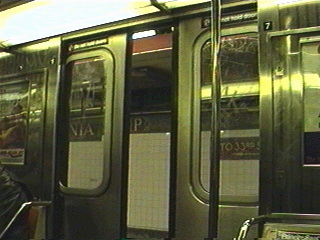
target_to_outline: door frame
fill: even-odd
[[[66,70],[66,65],[68,60],[68,56],[79,54],[79,60],[86,57],[79,52],[110,51],[109,58],[113,60],[113,76],[109,76],[105,75],[106,79],[113,82],[111,85],[112,96],[106,96],[111,100],[108,113],[109,111],[110,116],[105,116],[103,122],[110,121],[106,129],[109,139],[106,139],[109,151],[109,153],[102,153],[107,158],[104,163],[104,174],[110,179],[104,182],[103,187],[98,187],[99,191],[90,196],[87,191],[83,191],[80,189],[68,189],[63,186],[62,182],[68,172],[66,165],[68,157],[68,150],[63,147],[69,145],[68,135],[69,129],[69,125],[64,123],[69,122],[68,113],[68,109],[64,107],[69,104],[69,99],[59,98],[57,120],[57,141],[56,148],[57,170],[58,177],[57,180],[59,194],[56,194],[58,204],[63,208],[63,215],[59,214],[58,219],[63,220],[64,232],[60,234],[73,239],[72,229],[77,230],[84,229],[78,236],[96,236],[102,239],[119,238],[125,237],[126,227],[126,217],[127,165],[126,158],[123,157],[124,152],[123,147],[126,143],[124,139],[124,128],[123,124],[124,118],[124,91],[126,64],[127,42],[127,34],[123,33],[109,33],[102,36],[88,36],[73,39],[69,37],[63,40],[63,69]],[[92,232],[89,232],[90,227],[81,227],[81,218],[87,218],[85,214],[78,220],[71,221],[72,214],[84,214],[87,210],[93,220],[87,223],[95,224],[96,230],[92,227]],[[65,86],[67,77],[66,72],[62,72],[59,96],[62,96],[70,91],[70,86]],[[68,225],[74,224],[69,233]],[[100,209],[97,213],[91,213],[97,209]]]

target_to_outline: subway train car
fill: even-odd
[[[1,138],[0,161],[26,184],[34,196],[34,202],[28,211],[33,213],[33,229],[29,231],[30,238],[69,239],[170,238],[209,238],[230,239],[236,237],[243,221],[251,219],[249,224],[276,218],[280,221],[267,226],[273,237],[301,236],[319,237],[320,191],[319,169],[320,163],[320,26],[320,2],[310,0],[170,0],[165,1],[153,0],[120,2],[116,1],[1,1],[0,50],[0,74]],[[262,228],[255,227],[250,230],[248,237],[267,236]],[[285,216],[290,216],[297,222],[279,229]],[[311,220],[308,226],[296,229],[308,216]],[[272,226],[279,231],[270,230]]]

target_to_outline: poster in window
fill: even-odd
[[[27,118],[27,114],[29,95],[29,82],[19,82],[19,83],[0,85],[0,154],[0,162],[7,164],[24,164],[25,158],[26,138]]]

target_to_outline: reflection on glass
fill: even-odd
[[[0,86],[0,155],[0,160],[2,163],[13,164],[22,163],[24,162],[26,142],[26,131],[28,115],[29,89],[29,81],[19,82],[21,83],[9,84]]]
[[[315,41],[316,42],[307,42],[302,45],[301,57],[301,61],[304,84],[303,89],[303,97],[304,127],[304,164],[316,165],[320,165],[320,152],[319,148],[320,140],[320,126],[319,119],[320,115],[319,111],[320,101],[320,74],[319,69],[320,49],[319,42]],[[296,88],[299,89],[299,84],[301,84],[298,80],[295,85]]]
[[[87,59],[85,60],[79,60],[72,63],[72,90],[70,100],[70,108],[73,116],[88,116],[92,115],[101,114],[103,109],[104,99],[104,78],[105,80],[104,71],[104,59]]]
[[[68,64],[68,70],[71,77],[71,92],[69,101],[70,117],[69,123],[70,127],[69,132],[69,151],[68,174],[68,187],[84,189],[96,189],[102,184],[104,165],[103,139],[104,133],[104,116],[105,94],[105,75],[104,60],[98,57],[74,61]]]
[[[221,90],[222,98],[220,102],[221,110],[220,116],[221,144],[221,158],[220,181],[221,181],[220,194],[225,196],[232,201],[232,197],[258,195],[258,161],[251,161],[259,159],[259,127],[258,120],[259,116],[258,79],[258,51],[257,36],[252,34],[236,35],[223,37],[221,42],[220,63],[220,74],[222,83]],[[200,179],[203,189],[208,192],[209,190],[210,170],[210,135],[212,110],[211,99],[207,95],[201,99],[201,142]],[[202,94],[210,88],[212,83],[211,50],[211,41],[209,40],[202,46],[201,57],[201,84]]]
[[[257,81],[258,77],[258,53],[257,55],[258,46],[257,35],[236,35],[236,36],[223,37],[221,44],[220,61],[221,69],[220,67],[222,83],[233,82]]]
[[[221,44],[220,57],[219,55],[220,63],[220,72],[222,83],[237,82],[254,81],[258,81],[258,39],[256,35],[247,35],[237,35],[222,37]],[[211,85],[212,68],[211,65],[211,42],[209,39],[203,46],[201,52],[201,85]]]

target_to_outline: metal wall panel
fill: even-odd
[[[11,54],[4,53],[0,53],[0,77],[1,75],[0,83],[8,82],[12,79],[23,79],[30,82],[37,81],[38,87],[41,92],[38,99],[33,101],[41,101],[40,105],[36,107],[33,111],[39,111],[41,115],[38,116],[38,120],[30,121],[33,129],[37,129],[37,133],[31,133],[31,128],[28,137],[27,144],[26,163],[22,166],[7,166],[13,171],[30,187],[33,194],[40,199],[47,200],[51,200],[53,179],[52,171],[53,167],[53,147],[54,139],[53,135],[54,129],[55,101],[53,101],[56,97],[56,85],[58,77],[59,39],[53,39],[48,41],[32,44],[14,49]]]
[[[265,214],[277,212],[319,213],[318,196],[317,191],[319,184],[315,173],[319,172],[318,167],[304,166],[304,153],[306,144],[314,148],[315,142],[304,142],[304,122],[305,118],[304,105],[305,81],[303,77],[304,69],[302,63],[303,52],[301,39],[308,39],[319,35],[319,1],[286,1],[262,0],[257,3],[259,7],[260,49],[261,115],[260,119],[261,127],[261,176],[260,193],[261,204],[260,213]]]
[[[207,237],[208,231],[208,214],[209,206],[197,198],[194,193],[193,188],[191,185],[191,162],[192,150],[191,131],[192,113],[193,79],[193,61],[194,43],[199,35],[203,31],[201,28],[201,22],[198,18],[180,23],[179,30],[180,37],[179,41],[180,45],[179,54],[179,78],[178,107],[178,117],[177,158],[177,191],[176,196],[177,200],[176,205],[176,237],[181,238],[185,237],[189,238],[196,237]],[[193,224],[190,226],[190,219],[193,219]]]
[[[23,165],[7,165],[7,168],[16,174],[20,180],[26,184],[36,199],[48,201],[53,201],[54,189],[55,189],[54,182],[54,165],[55,123],[57,96],[57,83],[59,80],[59,62],[60,40],[58,37],[53,39],[18,47],[11,49],[10,53],[0,53],[0,84],[9,83],[12,81],[24,81],[28,83],[30,87],[29,97],[28,119],[26,141],[26,147],[25,160]],[[51,225],[48,224],[46,231],[48,238],[52,238],[54,233]],[[54,217],[53,208],[50,208],[50,212],[48,215],[48,222],[51,222]]]
[[[293,29],[312,27],[320,25],[320,16],[319,18],[320,10],[320,2],[312,1],[302,1],[287,3],[279,4],[279,14],[280,26],[280,30]]]

